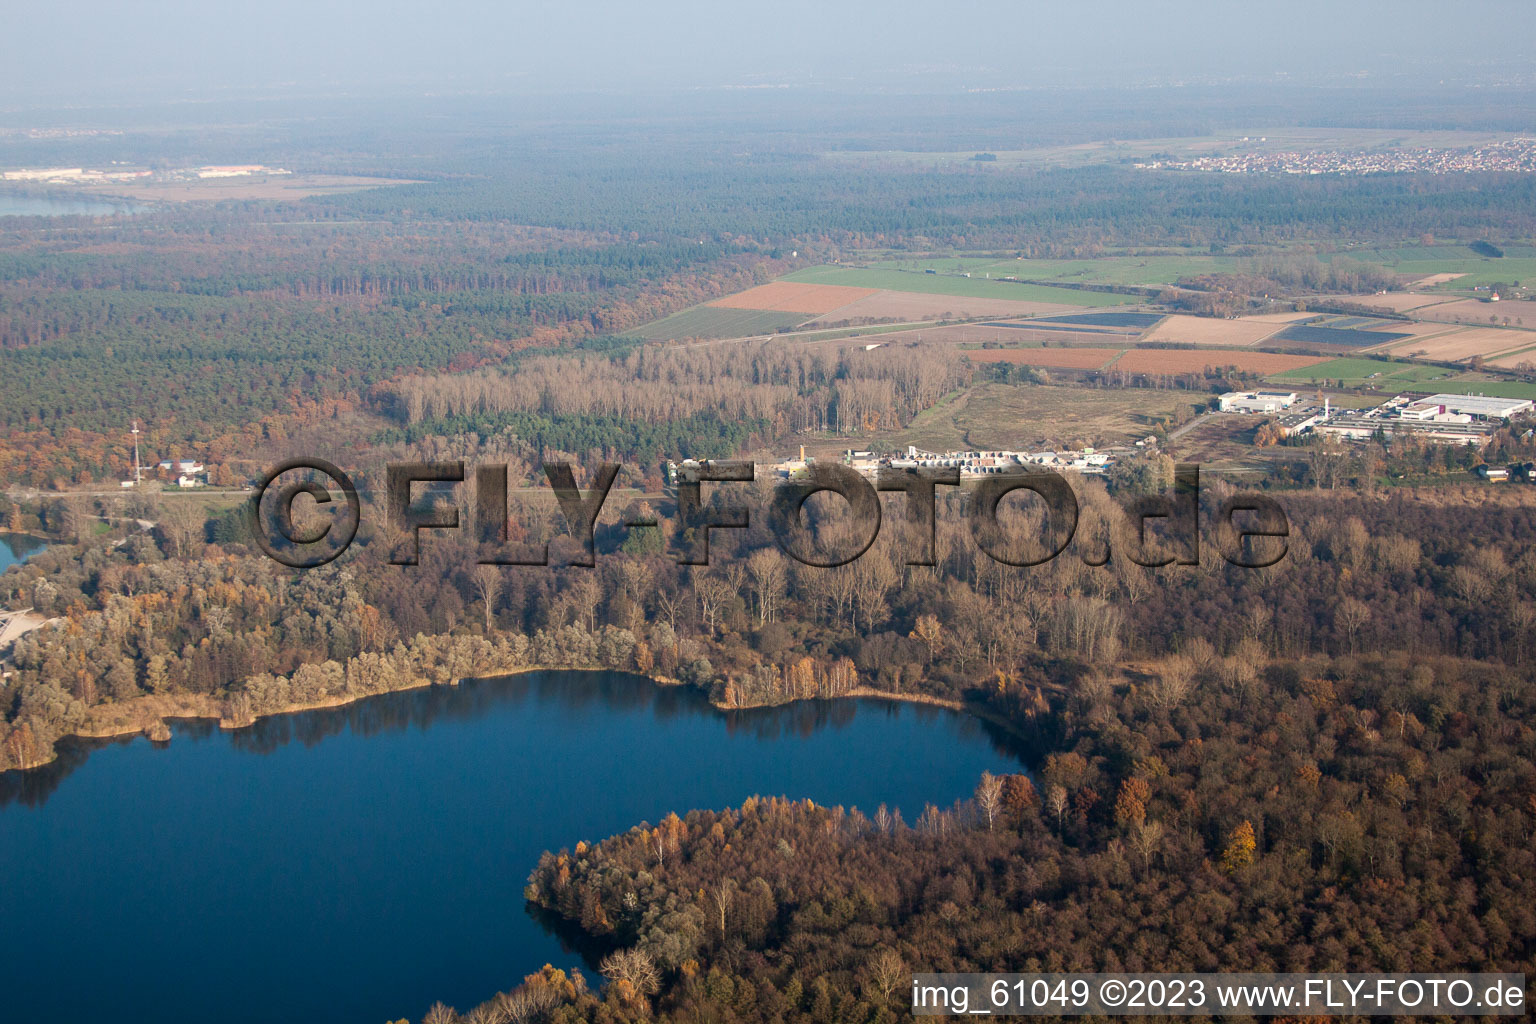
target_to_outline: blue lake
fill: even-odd
[[[0,532],[0,572],[3,572],[12,565],[25,561],[48,546],[47,542],[29,535]]]
[[[381,696],[338,709],[274,717],[231,733],[202,721],[176,723],[168,747],[141,740],[69,742],[59,763],[32,772],[0,774],[0,983],[6,1019],[127,1022],[328,1020],[374,1024],[403,1017],[418,1020],[435,999],[466,1009],[544,965],[580,966],[583,958],[527,912],[521,890],[541,851],[606,837],[674,810],[738,805],[750,794],[783,795],[872,810],[884,801],[914,820],[928,801],[943,806],[969,796],[981,771],[1021,771],[1021,750],[987,724],[949,710],[863,699],[807,703],[743,712],[720,712],[696,693],[616,674],[544,672]]]

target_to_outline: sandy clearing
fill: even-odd
[[[1278,330],[1281,325],[1256,320],[1224,319],[1175,315],[1169,317],[1143,337],[1144,341],[1227,347],[1251,346]]]
[[[804,313],[808,315],[826,313],[875,294],[875,290],[845,286],[779,281],[749,289],[734,295],[711,301],[705,305],[724,308]]]
[[[1077,311],[1083,307],[1052,303],[1005,299],[970,297],[886,290],[881,290],[834,309],[819,318],[813,324],[836,324],[863,319],[876,320],[891,318],[902,321],[909,320],[986,317],[1016,317]]]

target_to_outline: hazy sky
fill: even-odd
[[[920,91],[1042,85],[1167,84],[1283,74],[1302,80],[1411,77],[1429,83],[1514,84],[1531,77],[1536,8],[1524,0],[1253,2],[1245,0],[1058,0],[1052,3],[891,0],[852,3],[762,2],[745,5],[664,0],[569,0],[559,3],[396,2],[392,0],[269,0],[234,5],[208,0],[75,0],[69,3],[9,3],[0,50],[0,106],[155,97],[219,98],[251,92],[526,91],[803,84]]]

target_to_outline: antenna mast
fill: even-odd
[[[134,457],[135,461],[134,470],[134,481],[136,488],[141,482],[141,472],[138,441],[139,430],[136,419],[132,421],[132,428],[131,432],[134,439]]]

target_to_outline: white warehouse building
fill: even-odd
[[[1295,392],[1259,391],[1225,393],[1218,398],[1220,412],[1272,414],[1288,408],[1296,402],[1298,397]]]
[[[1437,394],[1410,402],[1399,414],[1404,418],[1432,420],[1447,416],[1467,416],[1472,418],[1493,420],[1510,418],[1533,409],[1533,401],[1475,395]]]

